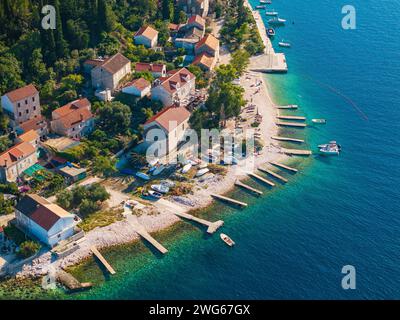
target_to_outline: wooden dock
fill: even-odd
[[[279,119],[294,120],[305,121],[306,119],[306,117],[300,116],[284,116],[280,115],[276,117]]]
[[[249,171],[248,175],[255,178],[256,179],[265,183],[272,187],[276,186],[275,185],[274,183],[254,173],[250,172]]]
[[[291,155],[308,156],[312,154],[312,151],[310,150],[291,149],[283,149],[283,152],[286,154]]]
[[[248,205],[247,203],[236,200],[228,197],[216,194],[211,194],[211,196],[215,198],[232,204],[237,205],[241,207],[247,207]]]
[[[271,164],[278,167],[285,169],[292,172],[297,173],[298,171],[298,169],[290,167],[286,165],[280,163],[274,162],[270,162],[270,164]]]
[[[300,143],[304,143],[305,141],[300,139],[296,139],[287,137],[274,136],[270,137],[275,140],[290,142]]]
[[[307,127],[307,124],[303,123],[289,122],[278,121],[277,120],[276,125],[280,126],[297,127]]]
[[[275,107],[278,109],[291,110],[293,110],[298,109],[298,105],[288,105],[286,106],[279,106]]]
[[[116,273],[114,269],[111,266],[101,254],[97,249],[95,246],[93,246],[90,248],[93,253],[104,266],[108,271],[110,274],[114,275]]]
[[[288,181],[287,179],[280,175],[272,171],[265,168],[260,167],[257,169],[272,176],[276,178],[277,179],[281,180],[282,182],[287,183]]]
[[[185,218],[185,219],[197,222],[208,227],[207,232],[207,233],[212,234],[216,232],[224,223],[222,220],[219,220],[215,222],[211,222],[204,219],[199,218],[187,213],[181,212],[174,212],[175,215],[181,218]]]
[[[245,184],[238,180],[236,180],[235,183],[235,185],[250,191],[257,195],[262,195],[263,193],[263,192],[246,184]]]

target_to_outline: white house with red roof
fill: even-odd
[[[39,93],[35,87],[31,84],[26,86],[12,91],[7,93],[1,97],[1,104],[3,109],[5,113],[10,119],[10,124],[14,127],[22,123],[41,115],[41,109],[40,102]]]
[[[48,246],[53,247],[59,243],[60,241],[68,239],[79,231],[76,227],[81,221],[77,216],[68,212],[59,206],[35,194],[28,194],[19,201],[16,207],[15,212],[17,226],[26,233],[36,238]]]
[[[158,31],[153,28],[149,26],[143,26],[135,33],[134,37],[134,41],[136,45],[143,45],[148,48],[153,48],[157,46],[158,40]]]
[[[131,61],[120,53],[118,53],[113,56],[109,58],[105,59],[101,61],[96,61],[94,68],[91,71],[92,82],[92,86],[97,89],[102,90],[109,89],[112,93],[117,89],[121,82],[127,75],[131,74]]]
[[[18,178],[22,175],[24,171],[38,162],[37,150],[32,143],[28,142],[22,142],[15,145],[6,151],[0,154],[0,181],[4,183],[5,182],[16,182]]]
[[[128,83],[122,88],[122,92],[128,94],[136,96],[142,98],[145,96],[150,94],[151,88],[151,83],[145,79],[143,78],[139,78],[133,80]]]
[[[75,139],[79,139],[83,136],[89,133],[93,130],[94,126],[94,119],[93,115],[91,111],[91,105],[88,99],[84,98],[83,99],[79,99],[69,103],[53,111],[52,114],[51,128],[53,132],[63,136],[66,136]]]
[[[161,147],[158,150],[164,150],[165,154],[162,152],[155,156],[163,156],[177,149],[178,145],[183,139],[186,131],[189,127],[190,112],[185,107],[176,105],[173,105],[165,108],[149,119],[144,125],[144,136],[147,143],[157,143],[164,144],[165,148]]]
[[[190,103],[192,97],[194,96],[196,88],[195,87],[195,83],[196,77],[189,71],[185,68],[177,70],[173,70],[169,72],[166,77],[163,77],[156,80],[151,91],[152,99],[153,100],[161,101],[164,106],[170,106],[174,104],[186,106]]]
[[[151,73],[155,78],[164,77],[166,76],[167,70],[166,66],[165,64],[155,63],[149,63],[137,62],[135,66],[135,72],[143,72],[147,71]]]

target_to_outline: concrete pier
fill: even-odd
[[[136,217],[132,215],[128,215],[127,217],[127,221],[138,234],[156,248],[160,253],[164,254],[168,252],[168,250],[163,246],[147,232],[147,231],[138,221]]]
[[[208,227],[207,232],[208,233],[212,234],[216,232],[224,223],[222,220],[219,220],[215,222],[211,222],[204,219],[198,218],[190,214],[181,212],[176,212],[175,215],[177,215],[179,217],[199,223]]]
[[[306,119],[306,117],[300,116],[282,116],[280,115],[276,117],[279,119],[290,120],[294,120],[305,121]]]
[[[291,149],[283,149],[283,151],[285,154],[292,155],[304,156],[308,156],[312,154],[312,151],[310,150]]]
[[[116,273],[114,269],[111,266],[101,254],[97,249],[95,246],[93,246],[90,248],[93,253],[104,266],[108,271],[110,274],[114,275]]]
[[[237,205],[241,207],[246,207],[248,206],[247,203],[236,200],[228,197],[216,194],[211,194],[212,197],[229,203],[232,204]]]
[[[278,121],[277,120],[276,125],[280,126],[295,127],[307,127],[307,124],[303,123],[290,122],[286,122]]]
[[[249,171],[248,175],[255,178],[256,179],[265,183],[272,187],[276,186],[275,185],[274,183],[254,173],[250,172]]]
[[[262,195],[263,193],[263,192],[246,184],[245,184],[238,180],[236,180],[235,183],[235,185],[247,190],[248,190],[252,192],[257,195]]]
[[[276,162],[270,162],[270,164],[278,167],[281,168],[285,169],[292,172],[296,173],[299,171],[295,168],[293,168],[283,164]]]
[[[300,143],[304,143],[305,141],[301,139],[296,139],[287,137],[273,136],[270,138],[275,140],[282,141],[291,142]]]
[[[257,169],[272,176],[284,182],[285,183],[289,182],[288,181],[287,179],[276,173],[270,170],[260,167]]]

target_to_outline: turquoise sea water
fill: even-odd
[[[89,299],[309,299],[400,298],[400,187],[399,100],[400,88],[400,44],[398,40],[400,1],[351,0],[357,11],[357,30],[345,30],[341,28],[341,9],[347,2],[332,0],[274,0],[273,6],[288,22],[285,27],[277,29],[275,44],[282,38],[291,42],[293,48],[285,50],[290,72],[286,75],[267,76],[277,103],[298,103],[302,108],[297,112],[311,118],[328,118],[328,125],[309,127],[305,133],[295,132],[299,136],[306,136],[310,147],[335,139],[343,145],[343,153],[338,157],[330,158],[314,156],[301,164],[301,172],[290,177],[289,183],[272,191],[265,188],[266,196],[258,200],[239,190],[236,195],[251,203],[248,209],[238,210],[218,204],[211,208],[214,219],[221,217],[226,221],[223,231],[231,236],[238,245],[232,249],[225,247],[217,235],[208,236],[199,228],[191,226],[178,237],[163,241],[169,252],[165,257],[160,257],[147,250],[137,255],[138,247],[120,249],[107,255],[119,273],[106,280],[95,265],[87,266],[87,278],[101,279],[100,284],[90,291],[67,297]],[[342,266],[352,264],[357,270],[357,290],[346,291],[341,288]],[[334,92],[339,92],[349,97],[368,118],[367,120],[350,104]],[[254,7],[259,1],[250,0]]]

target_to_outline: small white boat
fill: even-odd
[[[225,242],[227,245],[231,247],[235,245],[235,243],[230,237],[223,233],[221,233],[220,236],[221,240]]]
[[[260,0],[260,4],[266,4],[271,3],[267,1],[269,0]]]
[[[200,177],[209,172],[209,169],[208,168],[204,168],[199,170],[198,171],[195,176],[198,177]]]
[[[341,146],[334,141],[331,141],[327,144],[323,144],[318,146],[320,152],[324,154],[331,155],[339,155],[341,151]]]
[[[265,15],[266,14],[268,16],[278,16],[279,13],[276,11],[272,9],[271,11],[266,11]]]
[[[150,190],[149,189],[148,194],[151,196],[155,198],[160,199],[164,196],[160,193],[152,190]]]
[[[160,193],[165,194],[169,192],[169,187],[165,185],[159,184],[155,185],[151,185],[151,189],[155,191]]]
[[[169,180],[164,180],[160,182],[160,184],[166,186],[170,188],[174,187],[177,184],[173,181]]]
[[[156,165],[159,161],[159,159],[157,158],[155,158],[153,159],[148,162],[150,167],[152,167]]]
[[[142,179],[147,181],[150,180],[150,176],[143,172],[138,172],[137,171],[136,176]]]
[[[266,9],[266,5],[258,5],[257,4],[256,9]]]
[[[327,122],[327,120],[325,119],[312,119],[313,124],[314,123],[321,124],[326,124]]]
[[[181,173],[185,174],[186,173],[191,169],[192,165],[193,164],[189,163],[187,164],[182,168]]]
[[[155,175],[153,176],[160,174],[165,168],[165,166],[163,165],[161,165],[157,167],[152,173],[152,175]]]
[[[274,25],[284,25],[286,21],[287,20],[277,17],[275,17],[269,20],[268,21],[269,24]]]
[[[291,43],[287,42],[283,40],[282,41],[278,43],[280,47],[287,47],[287,48],[291,47]]]

